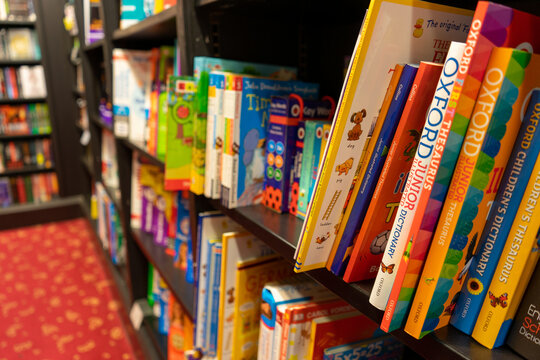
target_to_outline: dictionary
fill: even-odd
[[[530,359],[537,357],[540,352],[540,287],[540,266],[537,267],[531,279],[522,301],[514,318],[513,324],[508,334],[507,340],[506,344],[519,354],[525,358]]]
[[[497,263],[507,239],[520,202],[524,194],[527,183],[524,179],[529,179],[540,150],[540,131],[536,132],[538,124],[537,114],[540,110],[540,90],[534,90],[529,102],[528,109],[521,127],[496,196],[491,206],[491,210],[477,249],[472,259],[468,274],[464,282],[451,319],[451,324],[462,331],[470,335],[475,325],[475,321],[487,292],[488,287],[491,282]],[[513,118],[520,122],[518,111]]]

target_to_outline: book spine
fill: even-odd
[[[194,119],[194,125],[193,144],[191,170],[191,179],[190,190],[197,195],[201,195],[204,193],[206,145],[207,139],[206,135],[207,125],[208,90],[209,84],[209,76],[207,71],[201,71],[197,83],[197,96],[196,100],[197,108],[197,114]]]
[[[130,81],[130,72],[126,50],[118,49],[114,49],[112,57],[113,63],[113,72],[114,76],[113,87],[113,103],[114,131],[115,135],[119,137],[127,137],[129,133],[130,101],[129,97]]]
[[[388,332],[400,327],[407,313],[416,285],[417,280],[430,243],[430,238],[421,237],[419,231],[421,224],[431,192],[434,179],[439,167],[439,162],[446,144],[446,138],[451,126],[451,121],[444,122],[443,120],[457,75],[465,44],[457,42],[452,42],[444,65],[430,106],[427,112],[426,120],[415,155],[417,168],[428,168],[422,182],[422,186],[417,195],[417,203],[415,212],[407,212],[404,222],[410,223],[410,230],[402,233],[405,240],[412,239],[405,245],[410,246],[399,259],[399,264],[391,290],[381,325],[381,329]],[[399,207],[396,213],[400,213]]]
[[[212,254],[214,258],[213,262],[215,265],[215,270],[213,276],[214,278],[212,292],[212,306],[210,310],[210,326],[209,330],[210,338],[209,336],[208,354],[212,356],[216,356],[217,351],[219,316],[219,309],[221,305],[219,299],[220,299],[221,265],[221,255],[222,251],[221,247],[221,243],[215,243],[212,248]]]
[[[540,111],[540,90],[536,90],[531,97],[526,115],[522,125],[496,197],[491,206],[491,210],[474,257],[472,258],[470,267],[450,322],[453,326],[470,335],[474,327],[475,321],[487,292],[487,285],[491,282],[497,263],[507,239],[516,213],[528,182],[517,180],[530,178],[540,147],[536,130],[538,120],[534,118],[534,113]]]
[[[216,160],[217,154],[215,133],[217,125],[217,91],[216,87],[219,75],[210,73],[209,78],[207,110],[206,146],[205,161],[206,168],[205,175],[204,194],[206,198],[214,199],[215,183],[217,181],[216,176]]]
[[[460,69],[444,119],[452,119],[452,126],[447,142],[450,146],[446,147],[435,182],[431,198],[427,205],[430,210],[424,216],[432,218],[434,222],[440,218],[432,240],[432,244],[421,278],[428,281],[420,281],[405,330],[414,337],[419,338],[431,331],[438,325],[439,321],[438,317],[425,324],[429,306],[425,305],[431,303],[450,244],[449,235],[453,234],[464,203],[466,193],[471,181],[471,177],[479,157],[478,151],[468,151],[473,148],[479,150],[485,136],[497,98],[490,96],[491,92],[498,95],[502,87],[503,82],[499,74],[504,74],[508,66],[509,56],[496,57],[490,57],[486,72],[486,76],[481,84],[479,98],[483,100],[476,103],[471,118],[475,119],[468,128],[465,135],[463,126],[469,123],[469,117],[461,116],[457,117],[453,116],[456,103],[452,100],[461,95],[462,88],[459,84],[462,70]],[[467,44],[460,64],[470,60]],[[451,180],[449,175],[453,172]],[[466,242],[463,247],[467,246]]]
[[[156,147],[155,152],[156,156],[161,160],[165,160],[165,155],[167,151],[167,125],[169,113],[168,95],[168,82],[170,77],[173,76],[174,60],[174,48],[171,46],[160,46],[159,73],[159,82],[158,107],[157,126],[155,136]],[[194,102],[194,97],[190,96],[185,98],[186,102]],[[190,93],[195,91],[195,88],[189,90]],[[190,109],[194,108],[192,105]]]
[[[288,341],[290,332],[292,312],[290,308],[288,308],[283,315],[282,326],[282,334],[280,339],[278,338],[280,344],[278,348],[279,350],[279,354],[276,359],[282,360],[286,360],[287,358]]]

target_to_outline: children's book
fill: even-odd
[[[540,226],[540,207],[537,206],[538,202],[540,185],[540,160],[537,159],[534,168],[510,231],[492,280],[483,303],[471,336],[481,344],[491,349],[503,345],[524,292],[538,260],[540,253],[538,249],[538,230]]]
[[[131,208],[130,206],[131,213],[130,215],[131,219],[130,223],[132,228],[137,229],[141,229],[142,203],[142,186],[140,181],[141,177],[141,164],[139,161],[137,152],[133,152],[132,159],[131,186]]]
[[[120,6],[120,29],[124,29],[137,23],[145,18],[144,7],[143,0],[122,0]]]
[[[231,296],[227,294],[228,299],[234,300],[234,313],[232,341],[232,359],[251,359],[256,358],[257,354],[258,345],[261,304],[261,291],[266,283],[283,279],[292,275],[293,271],[289,263],[284,260],[278,259],[274,256],[242,262],[237,264],[235,288],[235,293]]]
[[[539,136],[536,132],[536,126],[535,109],[540,109],[540,90],[534,90],[529,101],[528,109],[522,123],[518,112],[514,118],[521,123],[520,129],[494,201],[490,205],[491,209],[485,226],[465,279],[450,322],[453,326],[470,335],[474,327],[476,319],[492,279],[497,263],[507,239],[521,200],[524,194],[527,183],[524,179],[529,179],[540,150]]]
[[[195,115],[194,98],[196,94],[196,87],[194,79],[190,77],[184,77],[170,76],[168,88],[169,90],[168,100],[167,131],[167,140],[165,166],[165,190],[189,190],[190,180],[191,175],[190,170],[193,139],[193,120]]]
[[[495,48],[492,53],[471,119],[456,165],[424,269],[422,277],[432,279],[429,287],[416,295],[422,294],[427,313],[422,329],[423,333],[447,325],[454,310],[462,283],[467,273],[479,237],[482,233],[491,203],[493,201],[521,123],[521,110],[524,98],[540,79],[533,74],[538,72],[540,57],[531,57],[529,53],[507,48]]]
[[[375,359],[384,360],[396,360],[403,359],[404,345],[392,336],[386,336],[373,339],[356,342],[324,349],[324,357],[319,359],[328,360],[352,359],[359,360]]]
[[[209,271],[208,288],[209,293],[207,297],[207,303],[206,307],[208,312],[206,323],[207,321],[206,336],[208,340],[207,349],[207,354],[210,356],[217,356],[218,336],[220,300],[221,272],[222,246],[221,240],[218,240],[211,243],[209,254],[208,267]]]
[[[174,260],[175,266],[185,272],[186,276],[186,281],[193,284],[193,258],[192,254],[190,220],[188,195],[187,191],[180,191],[176,193],[176,199],[177,209],[175,239],[174,254],[175,252]]]
[[[225,147],[223,151],[221,180],[222,184],[221,199],[223,205],[229,208],[257,204],[262,201],[264,174],[265,169],[264,146],[268,126],[271,95],[286,95],[294,93],[305,99],[314,99],[318,98],[319,84],[273,80],[243,76],[227,76],[224,103],[225,129]],[[230,80],[234,85],[234,89],[228,85]]]
[[[307,359],[317,360],[322,360],[325,349],[358,341],[377,337],[382,334],[376,323],[357,311],[352,311],[339,314],[330,314],[314,318],[309,324],[310,330],[309,335],[308,346],[309,350]]]
[[[226,216],[217,211],[203,212],[198,215],[197,263],[196,280],[197,297],[195,313],[196,313],[196,319],[195,346],[199,348],[206,348],[207,340],[205,331],[206,329],[205,324],[208,314],[206,310],[206,300],[210,292],[208,287],[209,265],[208,261],[209,255],[209,241],[221,239],[223,233],[240,230],[240,226]]]
[[[464,41],[472,19],[471,11],[414,0],[401,0],[395,1],[375,0],[370,3],[367,15],[356,45],[342,92],[327,148],[316,182],[313,200],[310,205],[296,251],[296,271],[305,271],[325,266],[329,254],[334,242],[334,237],[322,244],[316,244],[315,239],[333,231],[347,197],[334,198],[341,191],[344,195],[350,187],[354,176],[354,171],[346,175],[335,172],[336,166],[353,157],[352,169],[356,169],[366,141],[368,131],[376,117],[391,76],[390,70],[398,63],[414,63],[425,60],[443,63],[450,41]],[[388,21],[392,21],[392,26],[388,27]],[[442,23],[452,25],[441,27]]]
[[[418,71],[418,65],[411,65],[407,64],[404,68],[379,135],[377,139],[371,139],[376,143],[368,160],[359,175],[358,179],[341,222],[336,238],[339,242],[330,271],[339,276],[342,276],[347,266],[354,242],[353,242],[360,229],[364,217],[371,200],[373,192],[388,153],[389,148],[399,123],[411,89]]]
[[[218,346],[217,356],[221,359],[231,359],[233,330],[234,329],[235,305],[234,301],[235,287],[235,282],[238,263],[244,261],[267,257],[276,254],[266,244],[250,233],[246,232],[231,232],[222,234],[222,251],[221,272],[220,301],[218,331]]]
[[[156,101],[155,97],[157,96],[157,124],[152,128],[149,127],[149,134],[150,138],[147,140],[154,143],[153,147],[149,147],[149,151],[153,154],[155,153],[160,160],[165,160],[167,148],[168,113],[169,109],[170,94],[168,91],[168,82],[169,76],[174,76],[174,66],[173,62],[174,58],[174,47],[170,46],[161,46],[159,49],[159,60],[157,64],[158,75],[156,87],[154,94],[154,102]]]
[[[404,222],[411,223],[409,230],[400,234],[406,239],[410,239],[400,261],[381,325],[381,329],[388,332],[400,327],[408,312],[409,308],[431,239],[431,237],[422,236],[423,232],[421,225],[428,201],[430,197],[433,181],[437,172],[441,155],[446,143],[446,135],[450,129],[450,124],[442,121],[455,81],[459,67],[459,63],[465,47],[464,43],[452,42],[433,99],[431,106],[427,114],[426,121],[412,165],[415,169],[428,169],[418,192],[414,212],[407,210]],[[410,178],[411,184],[414,178]]]
[[[431,197],[428,203],[425,218],[434,228],[438,218],[449,187],[450,182],[464,138],[474,107],[493,47],[517,47],[521,44],[530,44],[533,49],[540,46],[538,38],[533,36],[540,20],[538,17],[503,6],[491,3],[479,1],[468,37],[457,78],[450,98],[456,100],[449,103],[443,122],[452,121],[452,126],[446,142],[447,146],[440,161],[440,167],[434,182]],[[420,337],[425,317],[429,307],[425,305],[430,299],[436,285],[431,275],[425,272],[429,265],[427,260],[410,312],[415,316],[409,316],[405,330],[416,337]],[[508,20],[504,23],[497,20],[502,16]],[[440,264],[441,257],[433,260]],[[435,328],[431,322],[430,329]]]
[[[540,321],[540,267],[537,266],[528,286],[520,305],[514,318],[514,321],[510,330],[506,341],[507,345],[524,358],[532,359],[538,356],[540,349],[540,338],[538,330],[538,325]]]

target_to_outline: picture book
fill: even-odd
[[[229,90],[225,90],[224,109],[226,138],[222,158],[222,172],[221,177],[222,187],[221,196],[222,204],[229,208],[257,204],[262,201],[264,174],[265,168],[264,147],[266,132],[268,126],[271,95],[287,95],[291,93],[295,93],[303,98],[314,99],[318,98],[319,85],[294,81],[290,82],[243,76],[235,76],[232,80],[235,85],[235,96],[228,96]]]
[[[298,121],[297,132],[295,139],[295,146],[293,168],[291,176],[291,184],[290,189],[288,211],[293,215],[297,214],[299,191],[299,185],[301,174],[303,153],[305,133],[305,122],[309,120],[326,120],[330,121],[333,117],[335,109],[335,102],[330,96],[324,96],[321,100],[316,102],[308,100],[304,100],[304,112],[301,120]]]
[[[132,228],[137,229],[141,229],[142,205],[142,197],[143,199],[141,180],[141,164],[138,159],[138,154],[135,152],[133,152],[132,159],[131,184],[131,206],[130,223]]]
[[[478,316],[471,336],[481,344],[491,349],[503,345],[522,297],[539,257],[538,244],[538,230],[540,226],[540,208],[536,205],[539,197],[540,181],[540,161],[537,160],[510,231],[509,235],[498,263],[492,280]]]
[[[352,183],[354,172],[344,175],[334,171],[336,166],[353,157],[352,169],[356,169],[368,132],[377,116],[386,88],[391,76],[390,70],[398,63],[415,63],[421,61],[443,62],[451,41],[462,41],[466,39],[472,17],[472,12],[451,7],[412,0],[400,0],[396,1],[374,0],[370,4],[362,29],[357,41],[342,92],[327,148],[317,178],[313,199],[310,204],[296,251],[296,271],[305,271],[325,266],[329,254],[334,242],[334,237],[321,244],[316,243],[315,239],[331,232],[339,219],[341,210],[346,200],[346,196],[336,197],[340,191],[345,195]],[[392,27],[388,27],[387,21],[392,21]],[[441,27],[442,23],[450,25]]]
[[[303,219],[305,216],[313,191],[314,183],[320,162],[320,153],[322,145],[324,130],[324,125],[328,122],[320,120],[305,121],[305,135],[303,145],[303,150],[301,170],[299,185],[297,207],[296,212],[296,216]]]
[[[208,287],[209,267],[208,258],[209,260],[209,241],[214,241],[221,238],[223,233],[240,230],[240,226],[226,216],[217,211],[211,212],[203,212],[198,215],[197,261],[196,282],[197,299],[195,307],[196,320],[195,329],[195,346],[199,348],[207,348],[207,343],[205,322],[208,316],[206,308],[206,299],[211,292]]]
[[[491,209],[475,253],[471,260],[471,264],[455,306],[450,322],[453,326],[470,335],[475,325],[475,321],[486,294],[488,286],[491,282],[497,263],[507,239],[521,200],[524,194],[527,183],[524,179],[529,179],[540,150],[540,143],[536,129],[535,111],[540,108],[540,90],[534,90],[529,101],[528,109],[522,123],[520,114],[517,110],[514,117],[521,123],[520,129],[494,201],[490,205]]]
[[[426,235],[433,230],[441,212],[442,205],[448,191],[450,182],[457,160],[469,122],[491,54],[491,50],[495,47],[517,47],[521,44],[530,44],[533,49],[538,47],[538,39],[534,37],[534,30],[540,20],[538,17],[503,6],[488,2],[480,1],[477,6],[460,65],[460,69],[450,98],[456,100],[449,102],[443,121],[449,121],[453,123],[446,142],[447,146],[440,161],[440,168],[435,179],[431,196],[427,206],[428,210],[425,215],[426,223],[431,223],[431,231],[427,231]],[[433,294],[433,289],[435,285],[430,276],[423,276],[428,266],[428,258],[426,262],[411,309],[413,316],[409,316],[405,330],[414,336],[420,337],[426,314],[428,309],[426,295]],[[495,19],[502,17],[506,18],[506,23]]]
[[[153,138],[146,140],[156,142],[154,148],[149,147],[150,153],[155,153],[159,160],[165,160],[167,148],[168,118],[170,95],[170,86],[168,90],[168,83],[169,76],[175,75],[173,71],[174,47],[170,46],[161,46],[159,49],[159,54],[157,81],[154,97],[154,102],[156,102],[156,95],[157,97],[157,124],[152,128],[148,127],[150,135]],[[182,116],[178,114],[180,118]]]
[[[313,360],[317,359],[322,360],[323,358],[325,349],[358,341],[377,337],[382,334],[375,323],[362,314],[354,310],[353,311],[326,315],[315,318],[309,324],[310,330],[308,342],[308,346],[309,350],[307,358]]]
[[[410,239],[410,248],[406,248],[403,255],[398,258],[400,262],[385,310],[385,314],[380,328],[388,332],[400,327],[407,313],[410,302],[416,288],[417,279],[421,270],[431,238],[421,237],[422,231],[420,226],[431,192],[431,185],[439,165],[438,161],[445,145],[445,136],[450,128],[448,123],[443,123],[443,115],[449,100],[459,67],[459,64],[465,44],[463,43],[452,42],[434,94],[432,102],[427,112],[426,120],[412,164],[412,168],[428,169],[422,181],[422,186],[418,189],[416,204],[414,212],[408,210],[403,221],[411,224],[409,230],[400,232],[404,239]],[[397,209],[396,214],[399,213],[401,199],[396,205]],[[411,185],[415,178],[410,178]],[[423,175],[419,171],[416,175]],[[406,183],[410,182],[408,177]]]
[[[7,46],[9,54],[9,58],[12,60],[23,60],[39,58],[40,57],[35,57],[34,51],[34,37],[32,28],[12,28],[8,30],[7,35],[6,44],[3,46]]]
[[[301,360],[313,359],[309,353],[309,341],[311,334],[311,327],[312,321],[321,317],[350,313],[355,310],[353,306],[340,299],[321,302],[308,302],[304,304],[289,307],[285,311],[284,316],[279,359],[284,360],[294,358]],[[377,327],[374,323],[372,327]]]
[[[208,72],[200,72],[200,77],[196,79],[197,86],[196,107],[196,115],[194,119],[192,156],[191,171],[191,178],[190,191],[197,195],[201,195],[204,193],[205,171],[205,156],[206,146],[207,118],[208,98],[209,76]]]
[[[421,332],[425,333],[448,324],[456,303],[463,280],[467,273],[479,237],[482,233],[491,203],[495,197],[498,185],[521,123],[520,109],[523,105],[523,99],[538,80],[533,73],[538,66],[528,53],[507,48],[495,48],[492,52],[471,118],[456,165],[423,272],[422,278],[431,278],[430,284],[420,293],[420,285],[416,296],[423,296],[429,317],[425,318]]]
[[[347,266],[354,242],[353,242],[360,229],[364,217],[371,200],[374,189],[387,156],[389,148],[397,128],[416,76],[418,69],[418,65],[413,65],[407,64],[404,67],[398,84],[382,126],[378,138],[369,140],[376,142],[372,150],[371,156],[363,165],[356,184],[341,221],[344,224],[339,224],[339,230],[336,237],[339,241],[331,268],[331,271],[338,276],[342,276]]]
[[[407,240],[400,236],[401,232],[406,232],[411,225],[404,222],[406,212],[415,210],[418,194],[422,188],[422,184],[427,172],[427,166],[422,168],[413,163],[421,132],[426,122],[426,116],[433,101],[435,92],[438,85],[442,69],[442,65],[434,63],[421,62],[400,121],[387,158],[389,167],[393,166],[392,162],[399,144],[406,151],[408,145],[402,139],[406,133],[410,133],[412,127],[413,133],[417,136],[414,149],[410,152],[408,160],[412,160],[406,169],[410,170],[400,203],[396,213],[385,250],[382,257],[381,262],[370,298],[370,303],[381,310],[385,309],[396,274],[399,268],[399,263],[395,259],[401,259]],[[400,169],[403,165],[398,165],[390,184],[390,191],[395,181],[399,180]],[[384,186],[387,174],[381,176],[378,185]]]
[[[384,336],[373,339],[356,342],[324,349],[324,355],[323,360],[353,359],[358,360],[365,360],[374,358],[383,360],[395,360],[403,358],[404,345],[392,336]]]
[[[154,190],[155,179],[160,171],[158,167],[150,164],[141,164],[140,169],[140,182],[142,195],[141,202],[141,230],[146,233],[152,233],[152,226],[154,222],[153,218],[154,216],[154,207],[157,196],[155,189]]]
[[[520,355],[525,358],[532,359],[536,357],[540,348],[540,337],[538,332],[540,319],[540,267],[537,266],[528,286],[514,319],[511,329],[509,331],[506,343],[511,348]]]
[[[120,21],[119,25],[120,29],[124,29],[128,27],[137,23],[145,18],[144,8],[143,4],[144,0],[122,0],[120,6]]]
[[[193,120],[195,115],[194,98],[196,94],[196,87],[194,79],[190,77],[185,77],[169,76],[168,94],[167,136],[165,167],[165,190],[189,190],[191,158],[193,141]]]
[[[169,301],[169,327],[167,348],[168,360],[183,360],[187,358],[184,355],[184,351],[193,349],[193,345],[192,336],[190,336],[190,325],[191,321],[189,317],[181,304],[175,300],[174,296],[171,294]]]
[[[233,296],[235,293],[235,282],[238,263],[244,261],[270,256],[276,254],[263,242],[250,233],[246,232],[230,232],[222,234],[222,252],[221,271],[220,300],[218,330],[218,339],[217,356],[221,359],[231,359],[233,330],[235,325],[234,322],[234,315],[235,305]]]
[[[209,253],[210,257],[208,261],[209,267],[209,272],[208,287],[209,293],[207,299],[207,309],[208,313],[207,318],[207,332],[206,336],[208,340],[207,349],[207,354],[210,356],[217,356],[218,335],[220,300],[221,269],[222,249],[222,245],[220,240],[217,241],[212,243]]]
[[[261,305],[261,292],[265,284],[272,281],[280,280],[292,275],[292,270],[290,264],[284,260],[277,259],[275,256],[271,256],[243,262],[237,264],[235,287],[235,292],[232,298],[229,293],[227,295],[228,299],[234,299],[234,314],[232,340],[232,350],[231,359],[251,359],[257,356],[257,347],[259,335],[259,328]]]
[[[189,283],[193,283],[193,257],[191,249],[191,231],[190,226],[189,203],[187,191],[180,191],[176,193],[177,212],[175,238],[175,255],[174,260],[175,266],[184,271],[186,275],[186,279]]]

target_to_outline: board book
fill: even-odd
[[[466,38],[472,17],[471,11],[419,1],[410,0],[396,1],[374,0],[370,4],[363,28],[358,38],[338,106],[329,141],[316,182],[314,196],[304,223],[295,256],[296,260],[295,270],[299,272],[324,267],[336,236],[333,236],[322,244],[315,243],[315,239],[333,231],[346,199],[343,195],[336,201],[332,200],[338,192],[346,193],[350,187],[355,173],[351,171],[346,177],[335,172],[336,166],[353,157],[352,168],[356,169],[361,151],[364,147],[368,131],[376,117],[390,77],[389,71],[398,63],[413,63],[425,60],[438,60],[442,62],[450,41],[462,41]],[[448,29],[429,25],[452,22],[452,26]],[[323,219],[331,203],[334,210]],[[388,27],[387,22],[391,18],[392,26]]]
[[[403,358],[404,345],[392,336],[385,336],[378,338],[356,342],[324,349],[324,356],[321,360],[337,360],[346,359],[365,360],[375,358],[379,360],[395,360]]]

